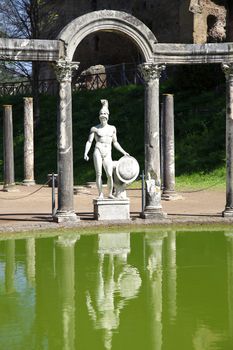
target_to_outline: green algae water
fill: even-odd
[[[70,234],[47,238],[10,239],[0,241],[0,350],[143,350],[233,350],[233,233],[204,231],[203,232],[170,231],[133,233],[124,232],[89,235]]]

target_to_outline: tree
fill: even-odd
[[[47,32],[48,22],[51,33],[51,29],[56,23],[59,16],[54,6],[49,5],[49,1],[45,0],[1,0],[0,5],[0,21],[3,30],[8,37],[15,38],[40,39],[44,37]],[[20,76],[26,76],[29,81],[31,82],[32,86],[34,101],[34,109],[35,121],[39,122],[39,86],[40,64],[39,62],[33,62],[29,65],[21,62],[15,62],[14,65],[5,64],[6,69]]]

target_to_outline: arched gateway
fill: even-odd
[[[155,65],[154,60],[155,46],[157,45],[157,41],[153,33],[140,21],[134,17],[126,13],[117,11],[104,10],[90,13],[80,17],[74,20],[63,29],[58,36],[57,39],[63,42],[65,46],[64,59],[58,62],[56,68],[57,77],[60,83],[60,93],[59,134],[58,155],[59,191],[58,210],[56,214],[57,221],[68,220],[78,220],[73,209],[73,166],[72,143],[72,122],[71,99],[71,85],[72,69],[77,69],[79,64],[72,61],[74,53],[78,45],[85,37],[94,32],[101,31],[113,31],[127,36],[136,44],[140,51],[144,61],[140,66],[140,70],[146,81],[146,104],[145,123],[146,127],[145,148],[145,154],[146,172],[148,176],[159,184],[160,180],[159,121],[159,79],[160,73],[164,66]],[[159,200],[153,196],[148,196],[147,205],[144,213],[145,217],[163,216],[161,205]]]
[[[90,34],[98,31],[113,32],[119,33],[128,36],[137,46],[140,50],[146,62],[153,62],[155,47],[157,40],[154,35],[148,27],[138,19],[127,13],[123,12],[107,10],[100,10],[102,11],[91,12],[75,19],[68,24],[59,34],[57,38],[65,43],[66,51],[66,58],[72,61],[75,50],[82,40]]]
[[[158,44],[154,35],[142,22],[127,13],[116,11],[103,10],[90,13],[75,19],[63,29],[56,40],[41,40],[7,39],[0,38],[0,60],[37,61],[53,62],[59,85],[60,104],[58,116],[58,171],[59,177],[58,200],[58,209],[54,219],[59,222],[64,221],[74,221],[78,220],[73,207],[73,158],[72,135],[72,99],[71,88],[72,70],[78,69],[79,62],[72,62],[73,55],[80,42],[89,34],[98,31],[114,31],[127,36],[136,44],[140,51],[144,62],[138,66],[145,83],[145,169],[147,179],[154,179],[156,184],[160,184],[159,112],[159,80],[161,72],[166,65],[181,64],[192,64],[221,63],[226,76],[226,162],[227,166],[226,197],[226,208],[222,215],[233,217],[233,43],[203,44]],[[155,189],[148,186],[146,190],[146,206],[143,214],[145,218],[164,218],[159,196]]]

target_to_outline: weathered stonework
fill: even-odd
[[[224,62],[229,63],[233,62],[233,43],[209,43],[207,44],[157,44],[155,48],[154,55],[154,62],[157,64],[163,64],[165,61],[167,65],[176,64],[204,64],[215,63],[215,64]]]
[[[33,185],[35,184],[34,175],[34,133],[33,112],[33,98],[29,97],[25,97],[24,100],[24,179],[23,184],[28,186]]]
[[[194,13],[193,36],[193,42],[200,44],[205,43],[208,41],[224,41],[226,37],[226,30],[227,10],[225,6],[221,6],[210,0],[191,0],[189,10]]]
[[[174,98],[172,94],[163,94],[161,117],[161,162],[163,185],[163,189],[162,198],[166,200],[176,200],[182,198],[177,195],[175,188],[175,151],[174,128]]]
[[[61,41],[55,40],[16,39],[12,39],[0,38],[0,60],[28,61],[48,61],[53,62],[58,60],[62,57],[64,57],[64,45]]]
[[[14,164],[14,156],[13,135],[13,130],[12,109],[12,105],[4,105],[3,108],[3,140],[4,162],[4,181],[3,190],[7,192],[10,192],[15,190],[15,185]]]
[[[146,62],[138,67],[142,77],[143,77],[145,84],[145,119],[144,123],[145,133],[145,138],[144,142],[145,146],[145,167],[146,189],[146,206],[142,214],[142,218],[162,218],[166,215],[162,212],[161,199],[161,190],[160,167],[160,137],[159,114],[159,80],[161,73],[165,68],[165,64],[151,64]]]
[[[79,66],[79,64],[78,62],[74,62],[67,60],[63,59],[65,60],[61,60],[57,61],[54,67],[55,72],[58,82],[62,83],[65,82],[71,82],[72,80],[73,71],[76,70],[78,70]]]
[[[105,67],[102,65],[96,65],[88,68],[88,69],[84,71],[83,70],[81,74],[82,80],[83,78],[85,82],[85,86],[87,90],[92,89],[90,90],[98,89],[99,87],[100,84],[101,86],[101,88],[103,88],[107,87],[107,76]],[[100,77],[101,81],[101,82],[99,85],[99,81],[97,79],[97,77]]]
[[[229,64],[223,63],[222,67],[226,77],[226,206],[223,212],[223,217],[233,217],[233,63]]]
[[[112,31],[114,27],[114,31],[128,37],[135,43],[142,55],[144,61],[151,62],[153,59],[153,53],[157,40],[154,35],[146,25],[136,18],[124,12],[109,10],[104,10],[102,11],[96,11],[82,16],[75,19],[71,22],[61,31],[57,37],[57,39],[65,43],[66,51],[66,56],[68,60],[72,61],[76,49],[83,39],[94,32],[103,31]]]
[[[58,125],[58,209],[54,218],[54,220],[58,222],[71,221],[77,221],[78,219],[74,211],[73,202],[73,151],[72,128],[72,103],[71,82],[73,69],[78,69],[78,62],[71,62],[67,60],[60,60],[55,67],[55,71],[59,82],[59,102]]]
[[[118,220],[129,220],[130,218],[130,203],[128,198],[126,199],[120,199],[114,198],[116,199],[97,199],[93,200],[94,210],[94,216],[95,220],[105,220],[109,221]]]

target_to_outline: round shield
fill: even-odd
[[[139,165],[137,161],[134,157],[130,156],[124,156],[118,160],[116,167],[116,174],[119,180],[124,183],[127,184],[131,183],[132,182],[138,177],[139,173]]]

